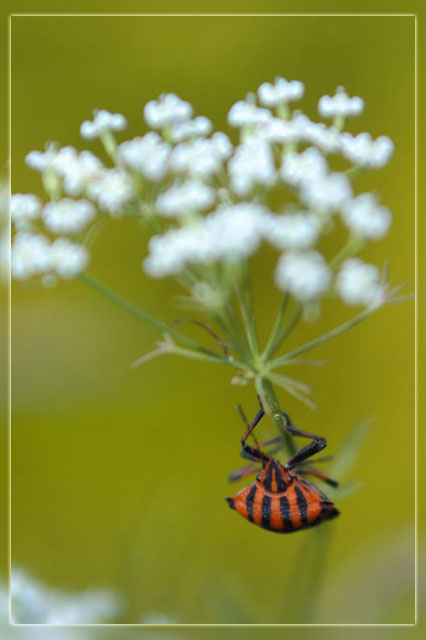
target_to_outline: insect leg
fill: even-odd
[[[327,442],[325,438],[297,428],[293,425],[289,416],[283,412],[286,428],[293,435],[301,437],[311,438],[312,442],[298,450],[290,459],[286,465],[287,468],[293,468],[295,467],[323,449],[327,446]]]
[[[330,486],[334,487],[338,487],[339,483],[329,477],[324,473],[315,469],[297,469],[297,473],[300,475],[309,475],[320,479]]]

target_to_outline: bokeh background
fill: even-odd
[[[77,283],[65,283],[52,290],[13,286],[12,439],[12,560],[52,586],[76,590],[91,586],[113,587],[124,593],[128,603],[123,622],[134,622],[157,613],[179,623],[276,623],[299,622],[352,623],[412,623],[414,618],[414,304],[387,307],[360,327],[311,354],[328,361],[325,368],[294,372],[312,385],[319,409],[314,413],[282,393],[280,400],[297,424],[328,437],[330,452],[337,451],[358,419],[371,419],[370,434],[348,479],[361,481],[360,489],[342,504],[342,517],[333,522],[314,612],[308,600],[304,611],[294,596],[300,575],[297,569],[311,546],[313,530],[280,537],[250,526],[227,508],[223,498],[230,492],[226,474],[240,464],[238,443],[242,428],[233,406],[239,401],[250,415],[257,408],[253,389],[232,387],[228,370],[166,357],[132,370],[129,364],[150,348],[157,334]],[[366,114],[350,123],[350,130],[390,135],[396,144],[396,153],[389,167],[358,178],[359,190],[377,190],[395,215],[391,235],[363,255],[380,264],[391,258],[391,282],[414,281],[414,18],[408,17],[17,17],[12,20],[12,191],[41,193],[38,178],[24,165],[24,154],[50,140],[81,147],[79,125],[96,107],[121,112],[129,119],[128,138],[143,131],[142,105],[162,92],[172,91],[193,103],[197,113],[207,115],[218,130],[226,129],[226,112],[235,101],[277,75],[300,79],[306,84],[305,110],[314,118],[318,98],[341,84],[366,100]],[[179,292],[171,282],[148,280],[139,268],[146,247],[146,235],[130,221],[110,222],[99,237],[90,271],[129,299],[169,322],[182,314],[173,297]],[[253,264],[260,329],[265,336],[279,301],[269,275],[274,257],[265,250]],[[295,346],[343,321],[348,313],[338,304],[327,304],[321,323],[301,326],[289,343]]]

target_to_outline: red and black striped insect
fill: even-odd
[[[265,529],[281,533],[288,533],[311,527],[338,516],[339,512],[332,501],[323,493],[305,479],[303,475],[310,475],[321,479],[332,486],[339,486],[336,482],[317,470],[306,466],[307,459],[325,448],[327,444],[326,439],[294,427],[288,415],[283,413],[286,428],[292,435],[313,439],[310,443],[294,453],[286,464],[282,465],[277,459],[262,451],[258,443],[253,447],[246,443],[250,435],[254,438],[253,432],[265,413],[262,406],[250,426],[240,408],[240,412],[248,428],[241,441],[242,447],[242,456],[262,465],[261,467],[252,464],[232,474],[229,480],[235,480],[259,471],[255,481],[234,496],[226,498],[229,506],[249,521]],[[276,444],[280,439],[274,439],[260,446]],[[278,446],[273,452],[279,450]]]

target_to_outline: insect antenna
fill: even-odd
[[[250,425],[243,409],[241,405],[239,403],[237,406],[237,410],[246,428],[246,430],[249,430],[250,426]],[[260,448],[259,443],[254,433],[254,431],[251,431],[251,434],[250,434],[253,439],[255,443],[256,448],[260,451]]]

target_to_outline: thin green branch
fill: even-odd
[[[248,268],[246,264],[243,267],[243,276],[242,287],[237,287],[237,296],[246,333],[251,356],[255,359],[259,356],[259,347],[257,333],[255,316],[250,278]]]
[[[109,288],[105,284],[84,272],[78,276],[79,280],[124,310],[129,312],[145,323],[158,330],[161,334],[165,334],[171,336],[176,340],[200,352],[215,358],[220,357],[213,351],[207,348],[173,328],[169,326],[164,322],[155,318],[140,308],[134,305]]]
[[[297,309],[289,319],[287,323],[278,330],[274,340],[273,350],[270,350],[268,359],[278,350],[283,343],[288,337],[296,326],[302,317],[303,313],[303,307],[299,306]],[[262,358],[266,362],[266,357],[264,352]]]
[[[275,321],[273,328],[266,346],[262,355],[262,359],[266,361],[275,353],[278,347],[277,345],[282,329],[282,327],[289,299],[289,294],[285,293],[282,297],[280,305]]]
[[[271,381],[278,385],[288,393],[313,410],[317,408],[316,404],[305,395],[308,391],[306,385],[298,381],[288,377],[277,374],[271,372],[269,375]]]
[[[317,338],[291,351],[279,358],[273,360],[269,363],[269,367],[272,369],[285,365],[287,361],[299,355],[319,346],[328,341],[338,336],[359,324],[381,307],[368,307],[368,308],[341,325]]]

